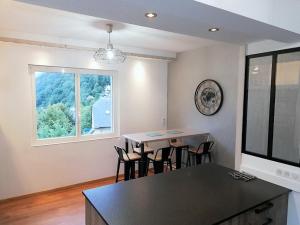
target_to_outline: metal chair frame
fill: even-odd
[[[172,163],[171,159],[173,151],[171,151],[171,147],[165,147],[157,150],[153,159],[148,157],[147,166],[147,173],[148,171],[150,162],[152,162],[153,163],[154,171],[155,174],[163,172],[165,162],[167,165],[167,169],[169,165],[169,168],[171,172],[172,170]],[[158,153],[161,152],[161,158],[162,159],[158,160]]]
[[[171,146],[172,144],[173,143],[179,142],[177,141],[180,139],[170,139],[169,142],[170,147],[171,147],[172,151],[171,155],[173,155],[174,150],[175,151],[177,151],[178,148],[181,148],[182,152],[187,152],[188,155],[188,151],[187,151],[189,147],[189,145],[183,145],[179,147]],[[185,164],[186,168],[188,166],[186,162]],[[172,164],[176,164],[176,160],[175,162]],[[181,157],[183,157],[182,155]],[[184,150],[186,151],[183,151]]]
[[[117,170],[116,174],[116,178],[115,182],[117,183],[118,182],[120,165],[122,163],[124,163],[124,180],[134,179],[135,177],[135,162],[140,161],[135,159],[134,160],[130,159],[128,155],[128,151],[120,147],[115,145],[114,147],[118,155]],[[124,159],[124,153],[127,158],[128,159]]]
[[[200,143],[198,147],[196,152],[194,152],[188,151],[188,155],[187,164],[188,166],[192,166],[191,165],[190,155],[195,155],[196,157],[196,163],[197,165],[202,163],[202,156],[208,156],[209,160],[209,162],[212,162],[211,152],[212,146],[213,148],[214,142],[212,141],[205,141],[201,143]],[[203,147],[202,152],[200,152],[202,145]]]

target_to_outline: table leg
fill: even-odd
[[[129,180],[130,176],[130,171],[131,163],[129,161],[125,161],[124,164],[124,179],[125,181]]]
[[[129,139],[125,138],[125,149],[127,153],[129,149],[129,145],[128,140]]]
[[[135,161],[133,161],[131,162],[130,173],[130,179],[135,179]]]
[[[177,147],[179,148],[176,148],[176,169],[180,169],[181,167],[182,152],[182,148],[181,147]]]
[[[144,155],[144,143],[140,143],[141,155],[141,160],[139,162],[139,177],[141,177],[145,176],[146,168],[147,164],[147,160],[146,156],[147,157],[145,153]]]

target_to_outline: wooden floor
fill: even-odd
[[[115,177],[80,184],[69,187],[47,192],[34,194],[32,195],[9,200],[0,201],[0,225],[85,225],[85,200],[82,191],[84,190],[102,186],[115,183]],[[154,174],[151,168],[147,176],[151,176]],[[125,178],[121,175],[118,180]]]
[[[75,186],[69,188],[53,191],[46,193],[42,193],[23,198],[0,202],[0,225],[85,225],[85,221],[84,212],[85,214],[84,197],[82,194],[83,190],[114,183],[114,178],[92,182]]]

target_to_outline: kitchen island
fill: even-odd
[[[225,225],[243,225],[247,224],[258,225],[268,224],[277,225],[286,225],[288,196],[289,190],[285,188],[275,185],[259,179],[255,179],[247,182],[240,180],[233,179],[229,174],[233,170],[213,164],[200,165],[200,166],[182,169],[167,173],[128,181],[84,191],[83,193],[86,198],[86,225],[100,225],[104,224],[115,225],[191,225],[195,224],[206,225],[220,224]]]

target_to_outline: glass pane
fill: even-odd
[[[40,139],[63,137],[76,136],[75,93],[75,75],[68,73],[40,72],[36,72],[35,75],[36,97],[37,123],[37,138]]]
[[[81,114],[81,135],[91,135],[107,133],[111,133],[113,130],[112,121],[113,123],[112,102],[112,80],[111,76],[102,75],[86,74],[80,74],[80,98],[81,102],[80,106]]]
[[[282,54],[278,55],[277,71],[276,76],[276,97],[275,106],[273,140],[273,157],[299,163],[300,139],[300,52],[296,52],[294,53]]]
[[[246,141],[246,150],[251,152],[260,154],[267,155],[268,143],[269,112],[270,98],[271,75],[272,65],[272,56],[265,56],[267,57],[251,58],[249,64],[249,72],[248,91],[247,118]]]

